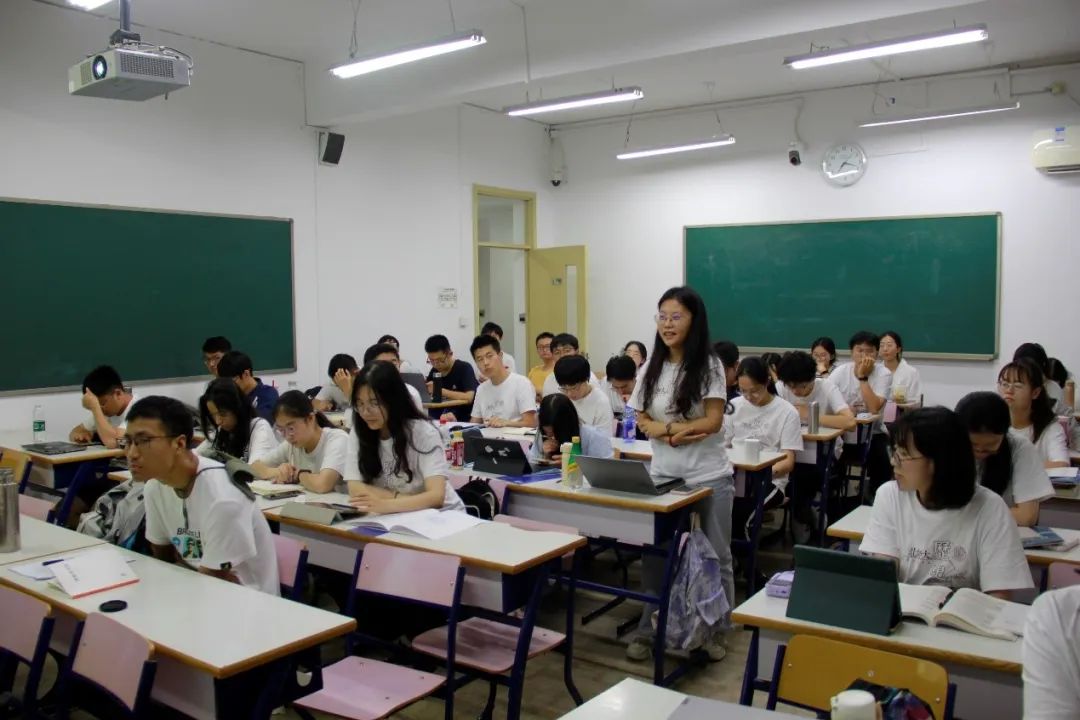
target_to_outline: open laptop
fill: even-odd
[[[886,636],[900,623],[901,615],[896,565],[893,560],[807,546],[795,546],[794,551],[795,576],[785,614],[789,617]]]
[[[642,495],[662,495],[674,489],[685,486],[685,482],[681,479],[660,478],[654,479],[644,462],[633,460],[610,459],[579,456],[578,462],[585,478],[592,487]]]
[[[81,444],[62,441],[55,441],[51,442],[33,443],[22,445],[23,449],[43,455],[57,455],[83,451],[92,448],[99,447],[104,449],[104,446],[97,444]]]
[[[410,372],[401,374],[404,382],[417,390],[420,396],[422,403],[432,403],[432,398],[427,388],[425,376],[419,373]]]
[[[473,457],[473,471],[518,477],[531,474],[533,470],[526,456],[521,443],[517,440],[495,439],[478,436],[465,437],[467,458],[471,446]]]

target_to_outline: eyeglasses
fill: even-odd
[[[372,414],[380,412],[382,406],[378,400],[375,400],[367,403],[356,403],[354,407],[358,413],[362,414],[367,413],[372,413]]]
[[[903,451],[898,450],[894,448],[889,450],[889,456],[891,464],[895,466],[903,465],[903,463],[918,460],[927,459],[926,456],[920,455],[918,456],[910,455]]]
[[[1022,382],[1016,382],[998,381],[997,386],[999,390],[1004,391],[1012,390],[1013,392],[1021,390],[1027,387],[1027,384]]]
[[[674,313],[670,314],[658,313],[653,317],[657,324],[662,325],[670,322],[674,324],[680,323],[687,316],[682,313]]]
[[[564,394],[574,391],[580,388],[587,383],[583,382],[579,382],[569,385],[560,385],[559,390]]]
[[[133,446],[137,448],[141,451],[145,449],[151,441],[158,439],[171,439],[179,435],[161,435],[157,436],[145,435],[129,436],[125,435],[118,439],[117,443],[119,449],[126,450]]]
[[[739,395],[746,398],[759,398],[768,394],[768,389],[762,385],[754,389],[746,391],[739,389]]]
[[[275,425],[275,430],[282,435],[294,435],[302,422],[302,420],[293,420],[283,425]]]

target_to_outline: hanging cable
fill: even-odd
[[[349,48],[349,58],[351,59],[356,57],[358,50],[358,16],[361,3],[361,0],[352,0],[353,14],[352,30]]]
[[[455,34],[457,31],[457,27],[452,4],[452,0],[447,0],[450,18],[452,26],[452,30]]]

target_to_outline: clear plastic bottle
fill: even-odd
[[[449,464],[453,462],[452,438],[448,422],[444,419],[440,419],[438,427],[445,452],[446,459]]]
[[[631,446],[636,440],[636,411],[631,406],[626,406],[623,416],[622,425],[622,431],[624,443]]]
[[[45,412],[43,405],[34,405],[33,412],[33,419],[32,426],[34,442],[43,442],[47,440],[47,433]]]
[[[568,486],[574,489],[580,489],[583,485],[583,478],[580,466],[577,460],[582,453],[582,446],[580,437],[574,436],[572,439],[568,469],[568,477],[569,481]]]

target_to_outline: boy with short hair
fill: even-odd
[[[560,333],[551,340],[551,352],[556,364],[560,358],[579,355],[579,342],[577,337],[569,333]],[[543,397],[559,392],[559,384],[553,372],[544,382],[542,393]],[[590,384],[595,387],[600,387],[599,379],[590,371]]]
[[[402,364],[398,347],[390,343],[377,343],[366,350],[363,358],[365,366],[372,362],[387,362],[395,366],[402,373]],[[412,399],[414,404],[421,414],[426,414],[428,410],[424,408],[422,399],[418,390],[408,383],[403,381],[406,389]],[[352,375],[348,381],[348,395],[352,396]]]
[[[591,370],[588,359],[580,355],[563,356],[556,362],[554,372],[560,391],[572,401],[578,413],[580,423],[592,426],[611,437],[614,430],[614,416],[610,401],[601,391],[590,383]]]
[[[107,448],[116,448],[119,440],[123,435],[126,415],[136,399],[135,395],[124,387],[121,377],[112,366],[103,365],[94,369],[84,378],[82,386],[82,405],[88,412],[88,418],[73,428],[69,434],[69,441],[83,443],[91,442],[95,434]]]
[[[493,337],[498,341],[501,347],[504,335],[503,330],[499,324],[489,321],[484,324],[481,330],[481,335],[485,335]],[[504,351],[502,353],[503,362],[510,373],[516,373],[516,363],[512,355]]]
[[[624,354],[611,357],[605,367],[606,376],[600,387],[608,397],[615,418],[621,419],[625,411],[625,406],[636,385],[636,377],[638,368],[634,360],[630,356]]]
[[[535,340],[535,345],[540,364],[535,366],[530,369],[527,376],[534,386],[538,402],[542,397],[544,383],[553,371],[555,360],[551,351],[551,343],[555,335],[547,331],[539,333]]]
[[[853,360],[836,367],[828,378],[839,390],[845,401],[856,415],[863,412],[880,415],[878,419],[873,423],[867,465],[868,484],[867,499],[872,501],[878,487],[892,478],[892,468],[888,450],[888,439],[881,417],[887,398],[891,395],[892,373],[876,361],[880,339],[878,335],[868,331],[859,331],[852,336],[849,342]],[[850,457],[854,451],[855,433],[851,431],[845,438],[845,454]]]
[[[472,414],[472,407],[478,383],[474,370],[467,362],[455,359],[448,338],[443,335],[432,335],[425,343],[425,351],[432,368],[427,377],[428,390],[434,397],[434,386],[435,374],[439,372],[444,401],[462,400],[468,403],[451,409],[442,415],[450,421],[470,422]]]
[[[258,415],[273,424],[273,410],[278,398],[279,394],[276,388],[263,384],[261,379],[253,375],[253,364],[251,358],[244,353],[237,351],[230,351],[224,355],[218,364],[219,377],[231,378],[245,395]]]
[[[352,378],[359,373],[359,368],[354,357],[344,353],[334,354],[329,363],[327,373],[331,382],[322,386],[319,392],[313,400],[313,405],[319,412],[346,410],[351,407],[351,397]]]
[[[218,374],[217,367],[222,357],[228,352],[233,349],[229,340],[223,336],[214,336],[206,339],[202,346],[202,356],[204,364],[211,375],[217,378]]]
[[[536,427],[537,419],[534,388],[527,378],[509,371],[506,366],[498,339],[492,335],[482,334],[474,339],[469,349],[478,367],[488,380],[477,388],[473,405],[471,421],[475,423],[483,423],[491,427]]]

